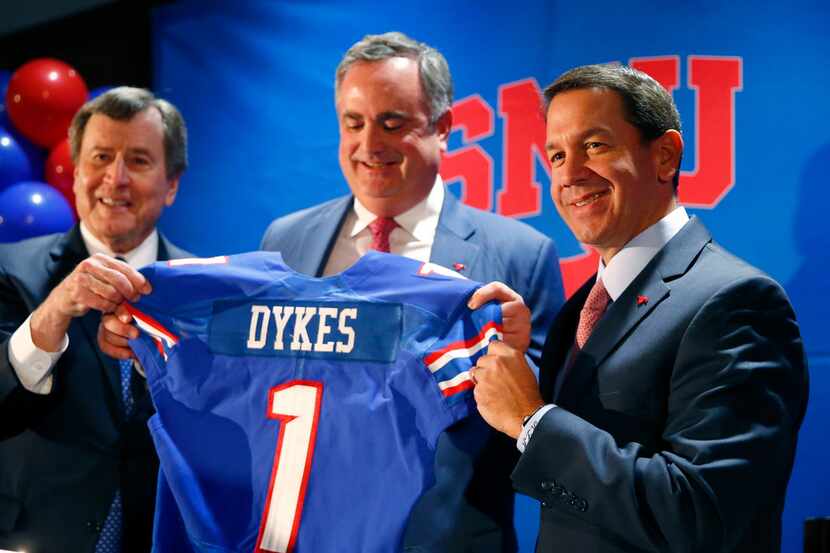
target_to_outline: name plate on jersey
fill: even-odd
[[[240,356],[274,356],[343,359],[383,362],[391,362],[396,359],[401,333],[402,308],[400,304],[361,302],[322,302],[267,300],[245,301],[221,300],[214,303],[209,335],[209,348],[215,353]]]

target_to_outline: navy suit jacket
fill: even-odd
[[[543,502],[538,551],[623,552],[771,552],[780,550],[782,508],[796,445],[797,433],[806,408],[808,386],[804,352],[794,313],[782,288],[774,280],[715,245],[705,227],[694,217],[656,256],[606,312],[566,374],[554,408],[541,419],[512,476],[518,490]],[[551,402],[554,381],[573,343],[579,312],[595,279],[590,279],[565,305],[551,328],[543,354],[540,383],[544,398]]]
[[[440,437],[436,454],[436,483],[415,506],[405,538],[406,551],[475,552],[515,551],[517,547],[513,521],[513,492],[509,474],[518,454],[513,440],[490,429],[477,415],[457,424]],[[447,191],[440,215],[430,261],[451,268],[460,263],[464,267],[460,272],[469,278],[481,282],[502,281],[521,294],[533,311],[532,343],[528,353],[538,363],[547,328],[562,304],[563,293],[557,253],[553,241],[522,223],[465,206]],[[347,196],[276,219],[268,228],[262,242],[262,249],[281,252],[287,264],[299,272],[315,276],[321,276],[342,223],[353,203],[353,196]]]
[[[0,548],[37,553],[92,552],[117,488],[121,485],[124,508],[124,551],[148,552],[150,546],[155,487],[158,464],[146,424],[153,409],[143,381],[135,382],[136,409],[128,419],[123,412],[118,361],[104,355],[97,347],[97,330],[101,315],[96,310],[73,320],[68,331],[70,346],[54,367],[52,392],[46,396],[30,393],[21,385],[9,360],[8,345],[11,334],[87,254],[77,225],[68,232],[0,245],[0,443]],[[160,237],[158,259],[188,257],[187,253]]]

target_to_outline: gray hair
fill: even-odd
[[[544,90],[544,112],[546,116],[554,96],[566,91],[593,88],[611,90],[619,94],[623,103],[625,120],[639,130],[643,140],[649,142],[661,136],[668,130],[681,131],[681,123],[678,111],[670,93],[648,74],[630,67],[618,64],[598,64],[578,67],[565,72]],[[679,183],[679,166],[673,180],[675,191]]]
[[[78,165],[81,147],[86,126],[91,116],[98,113],[119,121],[129,121],[137,114],[151,108],[157,109],[161,116],[163,125],[163,140],[166,175],[168,179],[175,178],[181,175],[187,167],[187,132],[183,117],[175,106],[165,100],[155,97],[152,92],[142,88],[126,87],[119,87],[110,90],[83,105],[74,117],[69,128],[69,137],[72,161]]]
[[[368,35],[350,47],[337,67],[335,77],[335,96],[348,70],[354,63],[380,61],[396,57],[403,57],[415,60],[418,64],[421,87],[430,107],[430,124],[434,125],[451,107],[453,98],[453,85],[448,63],[442,54],[427,44],[414,40],[400,32],[389,32],[379,35]]]

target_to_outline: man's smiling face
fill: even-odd
[[[164,129],[161,115],[156,108],[147,108],[126,121],[116,120],[100,113],[93,114],[85,127],[75,174],[74,187],[77,210],[80,218],[94,235],[116,253],[126,252],[138,246],[152,231],[163,209],[173,203],[178,187],[178,177],[168,178],[166,172],[164,142]]]
[[[616,91],[592,88],[565,91],[554,96],[548,108],[546,122],[547,136],[546,151],[551,169],[551,196],[560,215],[580,242],[595,247],[607,263],[626,243],[667,214],[674,205],[672,187],[660,175],[666,152],[661,148],[667,137],[648,142],[643,141],[640,131],[625,119],[622,99]]]
[[[422,90],[417,62],[411,58],[395,57],[375,62],[357,62],[348,69],[338,88],[336,103],[340,132],[339,159],[342,171],[353,193],[370,211],[380,216],[394,216],[404,212],[425,198],[434,184],[451,125],[451,116],[448,111],[434,124],[430,123],[429,103]]]

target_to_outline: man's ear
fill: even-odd
[[[446,152],[448,147],[448,141],[450,133],[452,129],[452,114],[451,110],[447,110],[435,123],[435,129],[441,143],[441,150]]]
[[[175,178],[168,180],[169,187],[165,195],[164,203],[166,207],[170,207],[174,203],[177,193],[179,186],[180,176],[176,176]]]
[[[683,150],[683,141],[682,136],[678,130],[670,129],[652,143],[656,173],[660,183],[671,183],[675,175],[678,171]]]
[[[74,163],[73,180],[72,190],[76,197],[80,194],[78,191],[80,186],[79,175],[79,163],[72,162]]]

